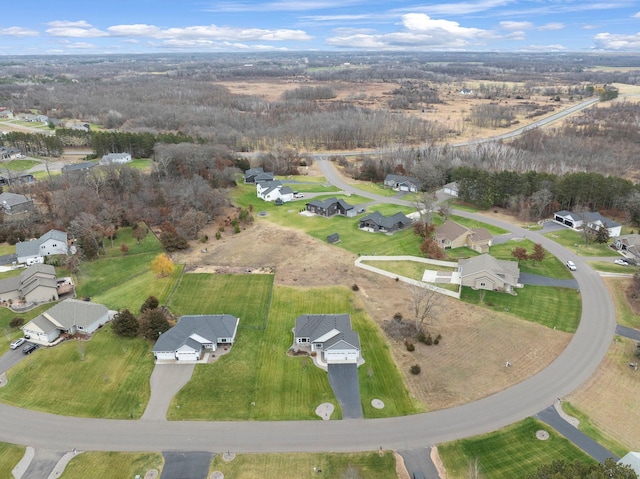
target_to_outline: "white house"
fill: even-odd
[[[296,320],[294,331],[294,346],[310,346],[312,352],[320,355],[322,360],[328,364],[357,364],[360,358],[360,344],[359,335],[351,329],[350,316],[346,314],[319,314],[315,315],[300,315]]]
[[[554,212],[554,220],[559,223],[575,230],[586,228],[596,232],[602,227],[605,227],[608,231],[609,237],[613,237],[620,236],[621,232],[621,225],[614,221],[601,215],[599,212],[572,212],[565,210]]]
[[[103,305],[95,303],[73,299],[68,299],[59,303],[21,327],[25,335],[29,336],[31,341],[42,344],[48,345],[56,340],[63,332],[72,335],[78,333],[91,334],[110,320],[108,309]]]
[[[28,264],[43,263],[45,257],[52,255],[67,255],[69,251],[67,240],[67,233],[52,229],[39,238],[34,240],[16,243],[16,250],[17,262],[21,264]]]
[[[444,185],[443,188],[443,193],[451,196],[458,197],[458,183],[454,181]]]
[[[175,326],[160,336],[153,348],[153,352],[155,361],[176,361],[180,362],[189,361],[197,361],[201,359],[203,352],[214,352],[221,345],[232,345],[235,339],[240,318],[226,314],[219,315],[194,315],[182,316]]]
[[[640,452],[632,452],[634,451],[628,453],[619,460],[618,464],[629,466],[640,478]]]
[[[411,177],[399,175],[392,174],[388,174],[384,180],[384,186],[392,188],[393,190],[407,192],[416,192],[419,190],[420,184],[419,180]]]
[[[132,156],[128,153],[110,153],[103,156],[99,162],[100,165],[119,164],[123,164],[128,163],[132,161]]]
[[[273,180],[275,181],[260,182],[256,184],[257,197],[269,202],[279,200],[284,203],[293,200],[293,190],[287,186],[283,186],[281,182],[277,180]]]

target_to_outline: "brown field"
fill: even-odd
[[[316,82],[299,79],[288,81],[281,79],[261,80],[239,82],[217,82],[217,84],[224,86],[232,93],[256,96],[269,101],[277,101],[284,91],[291,90],[304,86],[331,86],[337,95],[335,99],[325,101],[345,101],[355,105],[370,108],[387,108],[387,101],[392,98],[391,92],[400,85],[392,82],[376,82],[372,81],[360,83],[339,81]],[[474,84],[456,83],[436,85],[442,103],[424,105],[424,109],[402,110],[404,113],[443,124],[447,129],[459,132],[453,141],[462,141],[473,139],[490,137],[508,131],[507,129],[478,128],[463,120],[476,105],[490,102],[495,100],[478,99],[473,95],[463,95],[458,92],[464,87],[473,88]],[[547,96],[535,95],[524,100],[508,98],[498,100],[499,104],[515,106],[519,103],[534,102],[541,106],[552,106],[555,111],[566,108],[575,103],[564,99],[560,102],[554,102]],[[527,120],[523,115],[517,116],[518,124],[511,129],[523,126],[553,113],[552,111],[546,115]],[[365,99],[354,99],[363,95]]]
[[[565,347],[571,336],[567,334],[522,321],[507,314],[498,314],[448,298],[442,298],[438,319],[429,329],[436,334],[442,334],[443,339],[438,346],[416,345],[416,351],[408,353],[401,338],[388,338],[393,356],[406,379],[410,392],[431,410],[449,407],[484,397],[524,380],[547,366]],[[201,245],[195,244],[190,252],[176,255],[175,261],[189,263],[200,271],[232,270],[251,268],[254,272],[262,267],[275,266],[275,282],[280,285],[310,287],[358,284],[358,293],[371,318],[382,327],[397,311],[409,319],[408,294],[398,282],[355,268],[355,255],[312,238],[299,231],[280,227],[259,218],[252,227],[240,233],[207,244],[207,253],[200,253]],[[422,373],[417,377],[408,373],[409,366],[416,363],[422,366]],[[209,236],[214,237],[216,227],[212,227]],[[506,369],[505,362],[510,361],[513,366]]]

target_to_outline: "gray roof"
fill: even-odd
[[[18,276],[8,278],[0,280],[0,294],[14,291],[18,291],[22,297],[39,285],[44,285],[49,286],[55,289],[56,285],[55,269],[52,265],[38,264],[34,264],[26,269]]]
[[[295,337],[309,338],[311,343],[315,341],[335,329],[340,333],[323,342],[325,349],[335,345],[341,341],[344,341],[360,350],[360,344],[359,335],[351,329],[350,316],[347,314],[316,314],[314,315],[304,315],[300,316],[296,319],[295,330]]]
[[[595,222],[599,221],[607,228],[611,228],[615,227],[620,226],[620,224],[610,219],[605,217],[598,212],[572,212],[565,210],[560,210],[562,211],[555,212],[554,215],[565,217],[569,217],[575,220],[580,220],[588,222]]]
[[[342,199],[338,199],[335,197],[322,200],[313,200],[308,203],[307,204],[327,210],[332,204],[337,203],[341,205],[345,210],[350,210],[354,208],[354,206],[348,204]]]
[[[618,462],[618,464],[627,465],[632,469],[638,474],[640,474],[640,452],[631,451],[621,458]]]
[[[67,299],[57,304],[42,314],[52,318],[59,323],[66,329],[68,329],[74,326],[85,327],[89,326],[108,313],[108,309],[103,305],[95,303],[73,299]]]
[[[404,227],[412,222],[401,212],[396,213],[392,216],[386,217],[379,212],[377,211],[372,213],[362,218],[361,218],[360,222],[371,221],[378,225],[388,229],[392,228],[396,223],[401,223],[403,228]]]
[[[67,233],[58,230],[52,229],[36,240],[21,242],[16,243],[16,257],[40,256],[40,245],[51,239],[58,241],[66,245],[67,241]]]
[[[199,350],[201,345],[189,337],[196,334],[210,341],[215,344],[218,343],[220,338],[235,338],[237,327],[239,322],[239,318],[228,314],[220,314],[218,315],[192,315],[182,316],[175,326],[160,336],[153,348],[153,352],[175,351],[185,344],[192,346],[199,345],[195,349]]]
[[[34,325],[43,332],[48,333],[54,330],[58,329],[58,326],[56,325],[43,315],[39,315],[27,323],[25,327]],[[31,329],[30,327],[26,329]]]
[[[517,284],[520,273],[517,262],[513,261],[497,259],[488,254],[483,254],[467,259],[462,259],[458,261],[459,266],[461,269],[461,276],[464,277],[481,272],[485,272],[493,274],[502,278],[508,283],[513,285]]]
[[[437,238],[444,238],[452,241],[456,239],[465,234],[467,234],[471,231],[469,229],[449,219],[444,222],[435,229],[434,233]]]
[[[109,163],[114,161],[123,160],[130,160],[131,156],[127,153],[108,153],[110,154],[103,155],[101,161],[104,162]]]
[[[416,186],[419,186],[420,182],[415,178],[414,178],[407,176],[391,174],[388,174],[385,178],[384,182],[387,183],[387,182],[404,183],[410,183]]]
[[[84,161],[84,162],[66,165],[62,168],[62,172],[72,172],[79,171],[87,169],[94,167],[98,165],[98,163],[94,161]]]
[[[40,244],[50,239],[51,239],[65,243],[67,242],[67,233],[59,230],[52,229],[47,232],[41,236],[38,240]]]
[[[10,207],[13,207],[21,204],[31,202],[26,196],[9,192],[4,192],[0,194],[0,204],[5,204]]]

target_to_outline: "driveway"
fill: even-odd
[[[537,275],[528,273],[520,273],[518,282],[525,285],[535,285],[548,286],[563,287],[575,289],[579,288],[578,282],[574,279],[559,279],[542,276]]]
[[[166,420],[166,416],[168,408],[172,399],[179,391],[190,379],[195,368],[195,364],[156,364],[150,379],[151,393],[149,402],[142,417],[143,420]]]
[[[359,386],[357,368],[357,364],[328,364],[328,375],[330,384],[339,403],[342,409],[342,419],[363,419],[363,414]]]
[[[12,367],[23,359],[27,357],[27,355],[23,354],[22,350],[29,342],[25,342],[22,346],[14,350],[8,350],[5,354],[0,357],[0,374],[4,373]],[[38,353],[36,351],[31,354]]]
[[[616,328],[616,334],[636,341],[640,341],[640,331],[635,329],[619,325],[617,325]]]
[[[209,452],[162,452],[165,462],[160,479],[206,479],[211,461],[215,455]]]
[[[419,471],[424,474],[425,479],[439,479],[439,475],[437,470],[431,459],[431,447],[427,447],[423,448],[406,450],[399,450],[398,453],[402,456],[406,468],[411,479],[414,473]]]

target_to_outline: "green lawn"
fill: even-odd
[[[509,231],[503,229],[496,226],[491,225],[475,220],[459,216],[453,215],[449,218],[453,221],[459,224],[471,229],[478,228],[484,228],[488,230],[493,236],[509,233]]]
[[[579,449],[548,426],[532,418],[528,418],[523,421],[489,434],[439,445],[438,449],[449,479],[467,479],[470,464],[477,459],[482,477],[494,479],[507,479],[522,478],[535,472],[539,466],[558,460],[572,461],[577,460],[588,462],[594,461]],[[538,430],[546,430],[549,434],[549,439],[543,442],[535,437]]]
[[[377,452],[365,452],[363,453],[327,453],[305,454],[284,453],[280,454],[245,454],[237,455],[233,461],[227,462],[219,455],[214,458],[209,472],[220,471],[227,477],[237,479],[277,479],[294,477],[298,479],[325,478],[337,478],[395,479],[398,477],[395,468],[396,461],[394,455],[390,452],[385,452],[382,456]]]
[[[352,183],[355,187],[361,190],[378,195],[387,197],[391,197],[395,196],[398,192],[393,190],[394,189],[384,187],[382,183],[359,182],[357,183]]]
[[[23,446],[14,445],[14,444],[0,442],[0,476],[7,478],[13,477],[11,473],[12,470],[24,455],[26,448]]]
[[[534,274],[542,276],[560,279],[572,279],[573,276],[566,266],[558,258],[547,252],[545,259],[539,263],[532,260],[523,261],[519,262],[519,267],[521,272]],[[526,239],[522,240],[512,240],[502,244],[492,246],[489,253],[496,258],[505,260],[516,261],[511,252],[517,247],[524,247],[531,255],[535,243],[529,240]]]
[[[152,469],[157,469],[161,474],[164,463],[163,455],[159,453],[130,453],[108,452],[83,452],[73,458],[68,464],[60,478],[63,479],[84,479],[89,477],[102,478],[123,478],[132,479],[136,477],[145,477],[146,472]]]
[[[148,159],[132,159],[131,163],[126,164],[131,168],[146,171],[151,170],[153,162],[152,160],[147,158]]]
[[[581,314],[581,295],[574,289],[543,286],[526,285],[523,289],[516,289],[517,296],[500,292],[474,290],[468,287],[462,287],[461,300],[472,304],[476,304],[495,311],[508,312],[520,318],[562,331],[574,333],[579,323]]]
[[[2,167],[10,171],[15,172],[20,172],[25,171],[41,163],[33,160],[12,160],[2,164]]]
[[[116,337],[108,324],[104,329],[94,334],[90,341],[69,340],[53,348],[41,348],[7,372],[8,384],[0,390],[0,400],[14,406],[68,416],[111,418],[138,418],[142,415],[150,394],[149,378],[153,369],[153,362],[150,357],[151,343],[139,338],[129,339]],[[35,382],[39,387],[32,387]]]
[[[431,270],[449,272],[453,272],[456,267],[448,267],[414,261],[362,261],[362,263],[390,272],[417,280],[422,281],[425,270]]]
[[[632,310],[626,298],[624,280],[609,278],[605,281],[610,284],[613,282],[614,286],[608,288],[614,303],[616,319],[617,324],[637,329],[640,329],[640,315],[635,314]]]
[[[326,372],[314,366],[310,358],[288,356],[287,352],[293,341],[292,330],[296,317],[302,314],[339,313],[351,313],[353,327],[360,335],[363,356],[367,363],[359,369],[363,408],[366,417],[390,417],[420,412],[419,406],[413,403],[403,385],[402,379],[390,356],[388,348],[377,326],[368,319],[361,307],[354,305],[351,291],[344,287],[317,289],[303,289],[275,287],[267,327],[265,331],[244,329],[239,332],[231,352],[222,356],[212,365],[197,365],[192,380],[176,395],[168,414],[169,419],[246,420],[271,420],[320,419],[315,413],[316,406],[324,402],[331,402],[336,408],[332,417],[340,419],[341,413],[328,381]],[[383,410],[376,410],[369,405],[373,398],[383,399],[386,406]]]
[[[599,261],[589,261],[590,266],[597,271],[613,273],[634,274],[638,271],[638,267],[634,266],[630,266],[618,265],[611,260],[607,262]]]
[[[0,307],[0,333],[3,340],[0,344],[0,355],[8,351],[10,342],[22,336],[22,331],[19,329],[11,329],[9,326],[11,319],[18,316],[23,318],[25,324],[29,321],[48,309],[53,306],[53,303],[41,305],[25,313],[16,313],[4,307]]]
[[[587,245],[585,243],[584,234],[566,228],[561,230],[555,231],[545,234],[545,236],[560,244],[575,254],[582,256],[619,256],[619,254],[608,246],[608,245],[591,242]]]

